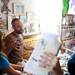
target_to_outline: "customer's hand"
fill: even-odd
[[[9,66],[9,67],[6,71],[7,74],[10,75],[22,75],[21,71],[16,70],[11,66]]]
[[[53,72],[57,75],[63,75],[63,70],[61,68],[59,60],[60,60],[58,57],[56,63],[53,67]]]
[[[21,71],[15,70],[13,74],[11,75],[22,75]]]

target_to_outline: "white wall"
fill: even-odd
[[[62,9],[62,0],[36,0],[35,5],[35,9],[34,10],[37,15],[40,19],[40,21],[42,32],[47,32],[54,33],[58,34],[58,32],[57,28],[58,30],[57,26],[60,25],[61,25]],[[33,0],[33,1],[34,1],[35,0]]]

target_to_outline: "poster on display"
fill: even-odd
[[[40,40],[39,41],[39,42],[33,51],[32,54],[27,62],[24,70],[33,74],[34,75],[49,75],[50,71],[50,68],[51,70],[56,60],[56,56],[59,51],[60,43],[58,40],[58,36],[53,34],[44,34]],[[50,60],[50,66],[49,67],[47,66],[48,62],[47,62],[44,64],[43,64],[39,62],[41,55],[45,54],[43,53],[45,52],[49,53],[50,56],[48,57]],[[47,61],[43,59],[41,59],[44,61]]]

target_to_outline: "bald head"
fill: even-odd
[[[14,30],[16,32],[20,34],[23,33],[23,26],[21,22],[18,18],[14,18],[11,23]]]

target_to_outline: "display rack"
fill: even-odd
[[[71,42],[71,41],[75,39],[75,15],[69,14],[65,15],[67,16],[62,16],[62,20],[61,31],[61,40],[65,43],[66,47],[69,47]]]

